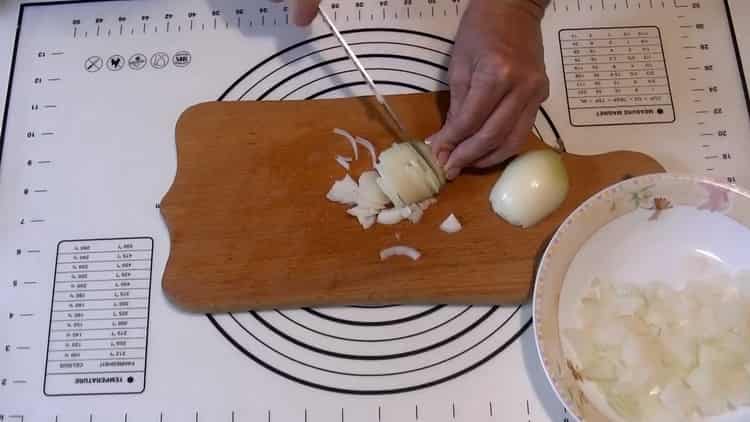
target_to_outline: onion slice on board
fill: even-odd
[[[455,233],[459,232],[462,228],[461,224],[454,214],[451,214],[441,223],[440,228],[443,232],[450,233]]]
[[[373,168],[377,167],[377,154],[374,145],[368,140],[358,136],[357,135],[354,139],[356,143],[362,145],[367,149],[370,154]]]
[[[386,207],[390,201],[388,197],[383,192],[377,183],[378,175],[376,171],[370,170],[362,173],[359,178],[359,188],[357,202],[358,206],[363,207],[379,209],[382,209]]]
[[[333,185],[327,194],[326,197],[329,201],[341,203],[347,205],[351,205],[356,204],[357,198],[358,186],[356,182],[352,179],[348,173],[347,173],[345,177],[340,180],[335,181]]]
[[[377,221],[379,224],[390,225],[396,224],[409,216],[410,212],[408,213],[404,212],[404,208],[388,208],[390,209],[385,209],[380,212],[377,217]]]
[[[376,221],[376,217],[378,213],[377,209],[368,208],[362,207],[358,205],[358,206],[348,209],[347,213],[357,218],[359,223],[365,230],[368,229],[374,225]]]
[[[352,160],[352,158],[339,155],[337,155],[336,158],[337,163],[347,170],[347,171],[350,170],[350,163]]]
[[[358,150],[357,143],[354,136],[348,132],[342,129],[338,128],[334,128],[333,133],[343,137],[349,142],[354,153],[354,159],[358,161]]]
[[[395,256],[405,256],[410,258],[415,261],[421,258],[421,253],[417,250],[411,247],[400,245],[387,248],[380,251],[380,255],[381,261],[389,258]]]

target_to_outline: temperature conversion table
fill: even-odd
[[[128,239],[63,241],[58,244],[46,368],[45,393],[49,395],[60,395],[111,392],[139,392],[144,390],[149,299],[151,284],[153,239]]]

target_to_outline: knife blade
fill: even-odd
[[[381,105],[392,122],[395,126],[402,141],[406,141],[411,139],[407,133],[405,127],[400,120],[383,95],[379,91],[371,77],[349,45],[321,6],[318,9],[320,15],[338,41],[344,49],[349,57],[364,79],[375,97],[377,102]]]

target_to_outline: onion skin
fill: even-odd
[[[528,151],[515,159],[507,166],[491,191],[489,198],[493,209],[497,214],[511,224],[525,228],[532,227],[555,211],[564,202],[569,190],[569,178],[560,154],[550,149]]]

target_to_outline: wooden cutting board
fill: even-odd
[[[642,153],[618,152],[595,156],[564,155],[572,188],[563,206],[537,226],[525,230],[509,225],[493,213],[487,198],[502,169],[466,174],[448,184],[418,225],[407,221],[391,226],[377,225],[365,231],[343,206],[324,199],[333,182],[346,173],[334,160],[336,154],[352,155],[347,141],[331,133],[336,126],[371,140],[381,151],[394,141],[372,97],[331,100],[262,102],[217,102],[195,105],[184,112],[176,126],[178,167],[176,179],[160,205],[171,235],[171,249],[162,286],[172,302],[190,311],[207,312],[310,306],[398,303],[424,304],[433,303],[512,304],[526,301],[530,294],[536,263],[546,243],[562,220],[590,195],[628,176],[664,171],[659,164]],[[447,92],[436,94],[419,94],[390,97],[390,101],[413,134],[423,138],[440,128],[447,105]],[[379,250],[396,245],[409,245],[421,251],[423,257],[415,262],[402,256],[380,261]],[[465,229],[453,235],[439,231],[438,226],[452,212],[460,219]],[[359,160],[352,165],[353,178],[372,166],[368,153],[361,147]],[[524,149],[548,147],[532,135]]]

